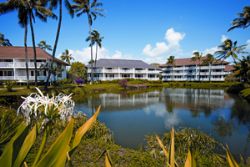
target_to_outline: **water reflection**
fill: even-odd
[[[173,127],[176,129],[188,127],[189,128],[196,128],[211,135],[223,143],[229,145],[233,153],[245,156],[250,155],[250,105],[239,97],[229,95],[222,90],[194,89],[164,89],[155,91],[131,95],[125,93],[121,94],[101,94],[97,96],[88,98],[86,102],[77,105],[77,110],[85,112],[87,115],[91,115],[94,111],[95,106],[102,105],[102,111],[98,119],[103,122],[113,131],[116,142],[121,145],[134,148],[144,143],[144,136],[150,134],[161,134],[169,130]]]

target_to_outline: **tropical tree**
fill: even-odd
[[[4,37],[4,34],[0,33],[0,46],[12,46],[12,45],[8,39]]]
[[[240,62],[235,65],[235,73],[237,74],[236,76],[240,77],[240,80],[244,82],[250,82],[250,56],[244,57],[244,55],[241,61],[240,59]]]
[[[167,60],[167,64],[172,66],[172,74],[171,77],[173,81],[173,75],[174,69],[173,71],[175,64],[175,57],[173,56],[169,56],[169,58]]]
[[[71,79],[79,78],[84,79],[86,82],[87,78],[87,69],[83,63],[79,62],[73,62],[70,67],[69,72],[69,73],[73,78]]]
[[[199,75],[198,73],[199,80],[200,82],[200,73],[201,69],[202,57],[202,53],[198,52],[194,52],[193,54],[192,61],[197,62],[198,60],[199,70]]]
[[[91,36],[93,20],[96,20],[97,16],[103,16],[103,9],[101,8],[103,4],[97,0],[73,0],[74,2],[74,4],[72,6],[75,12],[77,17],[79,17],[83,14],[85,14],[87,15],[89,30],[89,36]],[[91,84],[93,81],[93,63],[91,63]],[[93,60],[93,44],[90,45],[91,51],[91,60]]]
[[[212,65],[215,61],[215,59],[213,55],[211,54],[207,54],[205,57],[205,59],[203,59],[203,64],[210,66],[209,67],[209,83],[211,80],[211,67]]]
[[[51,45],[47,44],[46,41],[43,40],[39,42],[38,47],[44,50],[45,51],[52,51]]]
[[[243,9],[242,13],[239,13],[238,15],[239,17],[234,19],[232,22],[232,27],[231,27],[227,30],[230,31],[236,28],[241,28],[245,29],[245,28],[249,27],[250,23],[250,6],[245,6]]]
[[[63,14],[62,9],[63,11],[62,6],[63,6],[62,4],[63,0],[49,0],[50,2],[50,9],[54,9],[58,7],[59,4],[59,12],[58,17],[59,15],[57,30],[56,36],[53,48],[52,55],[52,60],[51,67],[49,68],[53,68],[53,64],[55,59],[55,55],[59,38],[61,27]],[[65,6],[69,13],[72,18],[74,14],[74,13],[73,9],[72,9],[70,4],[68,0],[64,0],[64,2]],[[51,72],[49,72],[45,86],[46,90],[48,86],[50,80]]]
[[[96,53],[94,63],[95,63],[95,67],[96,69],[96,64],[98,53],[98,48],[101,48],[102,46],[102,41],[104,37],[101,37],[99,32],[97,30],[93,30],[91,33],[91,35],[85,40],[91,44],[89,46],[91,47],[92,45],[96,45]]]
[[[221,60],[222,59],[233,58],[235,64],[237,64],[236,60],[238,60],[238,54],[243,54],[248,52],[243,51],[246,49],[246,45],[243,45],[237,46],[237,41],[233,41],[229,39],[227,39],[217,48],[219,48],[215,53],[217,56],[218,54],[217,59]]]
[[[33,22],[35,22],[35,16],[37,16],[40,20],[45,21],[47,21],[47,17],[49,16],[53,18],[57,18],[56,17],[52,12],[51,10],[46,8],[45,5],[46,5],[46,1],[34,0],[10,0],[6,2],[0,4],[0,13],[6,13],[12,11],[17,10],[18,12],[19,23],[25,28],[25,35],[27,39],[27,31],[26,31],[28,23],[29,23],[31,31],[32,41],[34,56],[35,76],[35,84],[37,84],[37,66],[36,57],[37,59],[35,40],[35,35],[34,31]]]
[[[26,74],[27,78],[27,88],[29,88],[29,76],[28,63],[28,59],[27,42],[28,24],[28,13],[27,4],[25,0],[20,1],[10,0],[10,1],[2,3],[0,3],[0,14],[2,14],[10,12],[16,10],[18,11],[18,20],[19,24],[23,29],[24,27],[24,38],[25,56]]]
[[[66,49],[65,52],[63,52],[60,58],[62,58],[60,59],[68,63],[69,64],[71,64],[71,60],[75,60],[74,59],[72,56],[72,54],[70,54],[68,49]]]

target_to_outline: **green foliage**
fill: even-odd
[[[214,140],[214,139],[203,133],[193,129],[184,129],[175,133],[175,154],[176,162],[181,166],[185,165],[183,160],[186,159],[187,155],[189,148],[193,157],[194,155],[197,166],[225,166],[226,161],[222,161],[220,157],[216,154],[223,151],[223,148],[221,144]],[[150,151],[154,151],[156,155],[155,154],[156,157],[161,156],[162,156],[160,153],[161,149],[157,141],[154,136],[147,136],[146,138],[147,142],[147,146],[146,150]],[[170,145],[171,134],[167,133],[165,133],[162,140],[164,145]]]
[[[16,132],[16,128],[20,123],[22,119],[18,116],[17,116],[15,111],[2,107],[0,107],[0,141],[0,156],[3,150],[3,147],[13,136]]]
[[[15,81],[5,81],[4,84],[5,87],[8,92],[12,92],[13,91],[13,87],[17,84],[16,83]]]
[[[84,64],[80,62],[73,62],[71,65],[71,66],[69,70],[69,74],[71,75],[71,79],[73,80],[77,78],[81,78],[85,80],[86,82],[87,78],[87,70]]]
[[[250,88],[248,88],[243,90],[242,89],[241,93],[243,96],[244,97],[250,97]]]

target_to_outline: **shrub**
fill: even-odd
[[[84,80],[81,78],[77,78],[75,81],[76,84],[80,85],[84,83]]]
[[[120,86],[126,89],[127,88],[127,84],[128,82],[125,78],[124,80],[120,80],[119,83]]]
[[[8,92],[12,92],[13,90],[13,88],[16,83],[15,81],[6,81],[4,84],[6,89],[7,89]]]

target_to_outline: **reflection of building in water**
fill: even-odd
[[[93,103],[97,105],[101,105],[104,109],[113,110],[119,108],[120,111],[122,109],[135,108],[139,107],[137,108],[143,107],[149,104],[156,103],[154,102],[159,102],[159,97],[160,93],[159,91],[156,91],[152,92],[148,92],[140,94],[127,95],[121,94],[101,94],[100,93],[99,98],[91,100],[89,97],[88,104],[90,107],[92,104]]]
[[[222,107],[226,104],[224,100],[226,95],[225,96],[224,90],[220,90],[200,89],[164,89],[162,93],[163,93],[164,98],[166,105],[172,105],[175,107],[183,108],[182,107],[191,109],[195,110],[199,109],[204,110],[209,110],[217,108]]]

